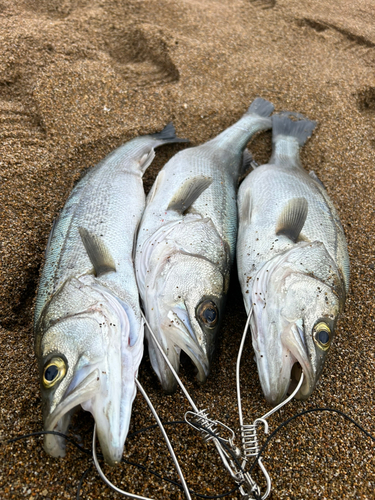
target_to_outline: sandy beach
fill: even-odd
[[[0,273],[0,440],[0,499],[75,499],[80,478],[88,470],[82,484],[81,499],[121,498],[101,482],[90,457],[68,443],[66,458],[55,459],[44,453],[41,436],[6,445],[6,440],[43,429],[37,362],[34,353],[33,308],[47,240],[53,222],[81,174],[122,143],[138,135],[159,131],[172,119],[179,137],[189,138],[192,145],[201,144],[238,120],[257,95],[271,101],[277,110],[298,111],[319,124],[301,154],[302,164],[319,175],[338,211],[347,237],[351,266],[350,291],[320,383],[307,402],[293,401],[269,419],[271,431],[287,418],[308,408],[329,407],[345,412],[374,435],[375,367],[375,128],[375,0],[351,0],[300,2],[293,0],[61,0],[0,0]],[[274,483],[270,499],[375,499],[375,455],[372,441],[341,417],[327,412],[309,414],[292,422],[276,436],[264,453],[264,462]],[[211,374],[204,387],[196,383],[187,367],[181,367],[182,378],[199,408],[207,408],[211,416],[239,431],[235,387],[235,361],[246,317],[234,267],[225,317]],[[236,486],[224,469],[212,444],[204,444],[200,436],[185,425],[167,426],[190,488],[199,494],[212,496],[229,492]],[[151,469],[168,478],[178,480],[159,430],[151,430],[128,438],[123,458]],[[103,467],[109,478],[122,489],[157,499],[184,499],[178,488],[130,465],[122,464],[114,469]],[[146,354],[138,376],[164,421],[181,421],[189,406],[179,390],[174,396],[164,396]],[[250,423],[269,409],[262,394],[249,338],[245,346],[241,375],[245,421]],[[94,420],[89,413],[81,411],[74,416],[69,436],[90,450]],[[155,160],[143,178],[147,193],[164,162],[187,145],[175,144],[158,149]],[[134,403],[130,434],[155,423],[143,398],[138,394]],[[261,133],[248,145],[257,163],[266,163],[271,153],[271,132]],[[224,498],[241,499],[237,490]],[[264,479],[254,474],[264,492]],[[261,444],[267,438],[259,431]]]

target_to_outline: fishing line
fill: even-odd
[[[35,436],[48,435],[48,434],[63,437],[64,439],[72,444],[81,451],[86,454],[91,455],[91,451],[86,449],[74,440],[67,435],[64,434],[57,431],[38,431],[31,433],[13,438],[5,441],[8,444],[31,437]]]
[[[368,437],[375,442],[375,436],[374,436],[363,428],[362,426],[348,415],[341,411],[336,409],[328,408],[312,408],[299,413],[289,418],[277,427],[270,435],[267,439],[264,444],[261,448],[257,456],[250,467],[249,472],[254,468],[259,458],[263,453],[271,441],[276,435],[280,431],[285,427],[291,422],[296,419],[306,414],[317,412],[330,412],[339,414],[352,423]]]
[[[54,431],[38,431],[31,433],[6,440],[5,442],[9,444],[35,436],[50,435],[56,435],[62,437],[72,444],[82,452],[88,455],[92,456],[92,450],[86,449],[68,436],[60,432]],[[183,488],[182,484],[165,477],[159,473],[143,465],[122,458],[121,462],[135,467],[143,471],[151,474],[177,487],[183,492]],[[216,495],[207,495],[201,494],[189,489],[190,493],[200,498],[211,500],[223,498],[236,492],[239,488],[238,485],[228,492]],[[159,428],[157,423],[134,432],[128,435],[129,438],[153,429]],[[83,474],[77,488],[77,500],[79,500],[83,482],[86,476],[93,466],[90,466]],[[188,424],[185,420],[181,421],[173,421],[163,422],[163,425],[175,425]],[[103,458],[103,455],[97,454],[98,457]],[[214,436],[217,437],[214,433],[210,433]],[[228,451],[231,452],[231,451],[228,447]]]
[[[350,422],[354,424],[357,428],[375,443],[375,436],[362,427],[361,425],[348,415],[339,410],[331,408],[312,408],[299,413],[289,418],[282,423],[272,432],[263,445],[250,467],[248,472],[251,472],[256,465],[258,460],[263,454],[270,443],[281,430],[293,421],[302,416],[310,413],[319,412],[330,412],[340,415]],[[86,449],[68,436],[62,433],[54,431],[39,431],[9,439],[4,442],[9,444],[35,436],[50,434],[62,437],[72,444],[82,452],[88,455],[92,455],[91,450]],[[138,468],[143,471],[154,475],[157,477],[178,487],[182,490],[182,485],[179,483],[163,476],[159,473],[150,469],[143,465],[139,464],[123,459],[122,462]],[[222,494],[211,496],[197,493],[193,490],[189,490],[191,494],[200,498],[209,499],[214,499],[223,498],[236,492],[239,488],[238,485],[232,490]],[[143,433],[159,426],[156,424],[136,431],[128,435],[128,438]],[[77,493],[77,500],[80,498],[79,493],[85,478],[91,469],[91,467],[85,471],[81,479]],[[162,424],[165,425],[177,425],[186,424],[186,421],[170,421]]]
[[[9,444],[35,436],[50,435],[60,436],[72,444],[82,452],[88,455],[92,456],[92,450],[86,449],[69,436],[57,431],[38,431],[27,434],[6,440],[5,442]],[[151,474],[166,482],[167,482],[176,486],[183,491],[182,484],[163,476],[159,473],[143,465],[122,458],[121,462],[135,467],[143,471]],[[223,498],[236,492],[239,488],[238,485],[228,492],[216,495],[206,495],[198,493],[193,490],[189,490],[191,494],[204,499],[214,499]],[[153,429],[159,429],[158,423],[128,434],[128,439]],[[80,492],[84,479],[91,469],[91,465],[84,473],[78,485],[77,492],[77,500],[80,498]],[[174,421],[163,422],[163,426],[170,425],[176,425],[187,424],[186,420]],[[97,457],[103,458],[103,454],[97,454]],[[221,439],[221,438],[212,433],[212,435]],[[232,451],[228,449],[229,452]]]
[[[77,488],[76,500],[80,500],[80,491],[82,487],[83,482],[88,474],[91,470],[92,469],[92,465],[90,465],[88,469],[82,475]]]

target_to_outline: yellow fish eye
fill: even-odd
[[[51,359],[45,367],[43,375],[43,384],[47,389],[53,386],[66,375],[66,362],[61,358],[57,357]]]
[[[329,348],[332,338],[332,333],[328,325],[327,324],[323,322],[319,322],[314,328],[313,333],[313,337],[315,342],[322,350],[326,350]]]

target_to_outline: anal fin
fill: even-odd
[[[116,271],[115,263],[108,249],[102,239],[98,236],[90,232],[86,229],[82,227],[79,227],[79,231],[83,244],[93,266],[95,271],[95,275],[98,277],[106,273]]]
[[[276,235],[284,235],[294,242],[297,242],[297,240],[306,220],[308,212],[308,201],[302,197],[300,198],[294,198],[288,201],[284,207],[278,219],[276,226]]]
[[[204,175],[199,175],[194,177],[188,178],[180,187],[174,195],[171,200],[168,206],[167,210],[175,210],[181,213],[185,212],[199,197],[211,184],[213,180],[211,177],[203,176]]]

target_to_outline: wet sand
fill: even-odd
[[[298,111],[319,122],[318,126],[302,153],[303,166],[316,172],[325,185],[338,210],[348,241],[351,264],[350,292],[320,384],[308,402],[295,401],[270,418],[271,430],[297,412],[314,407],[329,407],[344,411],[375,435],[374,414],[375,386],[374,227],[375,161],[375,1],[318,0],[305,6],[295,0],[116,1],[58,0],[0,1],[0,150],[0,224],[1,288],[0,435],[2,440],[42,429],[41,404],[32,330],[33,306],[47,239],[53,221],[80,175],[121,143],[137,135],[160,130],[172,119],[180,137],[188,137],[193,145],[200,144],[236,121],[257,95],[272,101],[278,110]],[[264,460],[273,481],[272,499],[371,499],[375,497],[375,464],[373,443],[342,417],[321,413],[305,415],[282,430],[265,452]],[[92,460],[68,443],[66,459],[52,459],[42,450],[42,438],[38,437],[0,447],[0,499],[75,499],[78,482]],[[188,367],[182,367],[182,377],[198,406],[237,431],[238,421],[235,393],[235,359],[246,318],[235,270],[220,341],[209,381],[201,387],[192,378]],[[219,461],[212,443],[207,445],[188,426],[176,425],[169,430],[190,487],[201,494],[213,495],[232,490],[233,483]],[[175,480],[176,476],[159,431],[149,431],[127,440],[125,457]],[[177,488],[131,466],[120,465],[117,469],[104,468],[113,482],[128,491],[160,499],[184,498]],[[260,388],[250,341],[246,342],[242,367],[242,388],[245,421],[251,422],[268,410]],[[146,356],[138,376],[164,420],[181,420],[188,407],[180,392],[172,396],[163,396]],[[102,483],[93,467],[83,480],[82,499],[121,498]],[[79,412],[74,416],[70,436],[90,449],[93,421],[89,413]],[[171,145],[158,149],[154,162],[145,175],[145,190],[149,190],[161,165],[185,145]],[[143,399],[136,395],[130,433],[155,423]],[[271,134],[263,133],[249,145],[258,163],[267,162],[271,149]],[[236,492],[226,498],[241,498]]]

